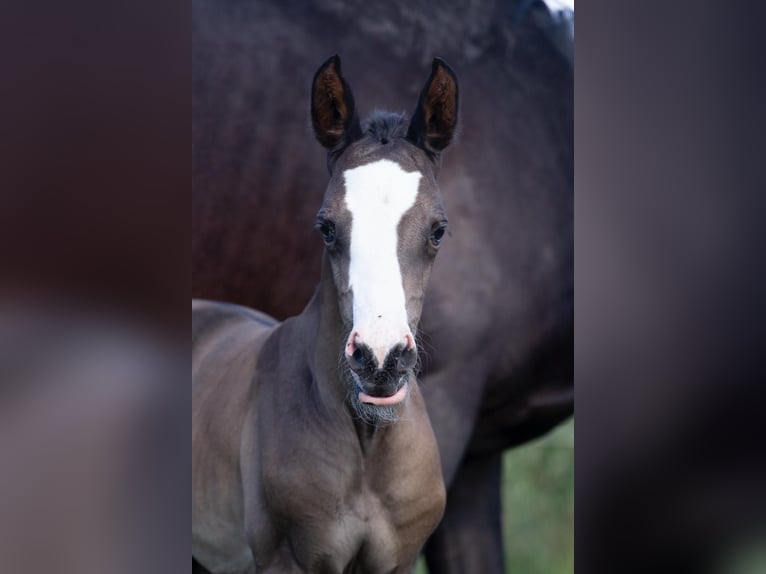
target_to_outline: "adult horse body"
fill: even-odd
[[[197,562],[215,574],[310,572],[377,574],[410,572],[422,547],[442,517],[446,498],[436,442],[414,372],[417,356],[416,334],[429,274],[448,223],[436,183],[440,153],[450,142],[457,123],[457,84],[451,69],[437,59],[410,122],[402,115],[378,113],[362,126],[358,120],[351,91],[341,74],[339,58],[333,57],[318,70],[312,87],[312,119],[317,138],[327,150],[332,176],[316,221],[325,243],[320,283],[303,313],[280,324],[258,311],[228,304],[192,301],[192,555]]]
[[[421,373],[422,389],[439,446],[448,495],[447,513],[428,547],[429,572],[503,572],[499,530],[499,477],[502,450],[544,433],[572,413],[573,261],[573,74],[567,63],[536,25],[516,11],[517,3],[482,0],[472,3],[470,12],[459,12],[440,5],[438,19],[431,3],[396,1],[385,4],[289,1],[278,3],[193,1],[193,296],[226,300],[258,307],[281,319],[300,310],[312,294],[305,275],[320,276],[319,251],[311,231],[315,213],[309,198],[320,198],[316,182],[326,176],[326,166],[309,150],[305,119],[293,111],[305,100],[305,79],[313,70],[317,54],[344,52],[346,70],[358,80],[354,91],[361,100],[405,109],[420,87],[419,65],[439,53],[459,70],[462,85],[461,136],[440,176],[443,200],[450,213],[450,234],[434,266],[420,326],[426,352]]]

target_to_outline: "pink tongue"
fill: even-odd
[[[364,403],[367,403],[379,406],[387,406],[397,404],[401,402],[405,399],[407,392],[407,384],[405,383],[395,394],[388,397],[377,397],[371,396],[361,391],[358,395],[359,400]]]

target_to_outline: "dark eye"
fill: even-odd
[[[336,238],[336,231],[333,222],[323,221],[318,223],[318,227],[322,235],[324,241],[327,246],[333,244]]]
[[[430,238],[430,242],[434,248],[438,248],[442,241],[446,232],[446,224],[438,224],[432,231]]]

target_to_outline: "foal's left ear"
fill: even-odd
[[[434,159],[451,143],[457,127],[458,111],[458,85],[456,75],[448,65],[441,58],[434,58],[431,74],[422,91],[408,130],[407,139],[422,148]]]
[[[356,111],[353,94],[350,87],[342,76],[340,58],[335,54],[321,65],[316,73],[313,81],[311,95],[311,115],[314,132],[321,145],[326,148],[331,155],[336,154],[362,135],[359,119]]]

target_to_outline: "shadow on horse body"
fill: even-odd
[[[423,546],[443,515],[446,497],[437,445],[414,372],[417,360],[417,333],[428,276],[446,231],[447,219],[436,182],[441,152],[450,142],[457,123],[457,84],[451,69],[436,59],[411,121],[398,114],[377,113],[361,126],[349,85],[344,81],[336,55],[317,71],[312,88],[312,121],[317,138],[327,150],[332,175],[316,220],[325,245],[319,287],[302,313],[281,323],[246,307],[198,300],[192,302],[192,551],[195,561],[216,574],[256,572],[403,573],[411,571]]]
[[[447,514],[429,544],[428,563],[431,574],[458,572],[503,573],[499,521],[500,462],[503,450],[545,433],[573,412],[573,72],[540,30],[516,12],[516,3],[487,0],[474,3],[470,13],[443,10],[436,19],[432,6],[413,2],[393,2],[380,7],[347,4],[341,11],[334,3],[290,1],[275,5],[256,3],[229,5],[200,0],[193,3],[193,296],[228,300],[257,307],[281,318],[299,311],[311,295],[306,275],[320,276],[319,247],[312,239],[313,205],[306,198],[319,197],[316,182],[327,176],[325,163],[311,158],[305,119],[293,112],[305,99],[303,86],[316,61],[316,53],[347,53],[346,67],[356,79],[355,92],[361,100],[403,109],[419,90],[418,64],[438,53],[448,59],[461,75],[461,134],[440,174],[442,199],[450,214],[450,232],[433,267],[421,320],[422,389],[438,444],[448,493]]]

